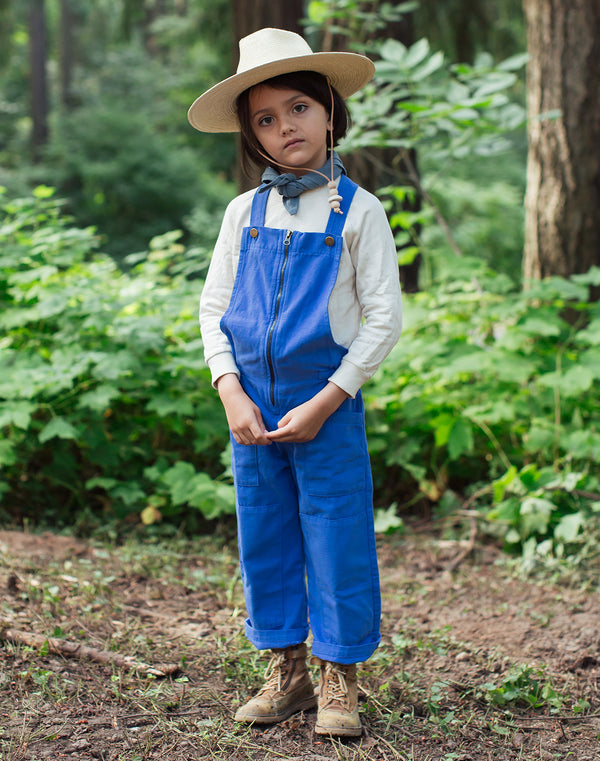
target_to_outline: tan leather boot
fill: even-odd
[[[317,703],[313,684],[306,663],[307,648],[304,643],[294,647],[272,650],[272,657],[265,672],[265,683],[258,694],[237,710],[234,719],[239,722],[270,724],[282,721],[297,712],[315,707]]]
[[[360,736],[362,732],[362,727],[358,711],[357,686],[356,664],[340,664],[322,660],[313,655],[309,663],[320,666],[320,679],[317,722],[315,728],[316,734],[342,736]]]

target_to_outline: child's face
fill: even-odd
[[[289,89],[276,89],[268,85],[261,84],[252,88],[249,93],[249,110],[251,127],[255,136],[266,152],[277,162],[292,167],[321,168],[327,157],[327,131],[330,127],[330,121],[323,105],[317,101],[297,90]],[[305,174],[305,170],[298,169],[295,173],[299,176]]]

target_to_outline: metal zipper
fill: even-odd
[[[267,343],[267,358],[270,374],[270,394],[271,404],[275,406],[275,383],[274,366],[272,354],[272,347],[273,335],[280,309],[284,278],[286,268],[289,254],[289,248],[293,231],[288,229],[286,235],[284,242],[284,258],[280,273],[278,290],[276,298],[274,315],[268,332]]]

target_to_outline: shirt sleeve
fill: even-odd
[[[220,232],[218,236],[200,300],[200,309],[199,313],[205,360],[211,372],[213,387],[222,375],[229,373],[239,374],[230,343],[227,337],[220,328],[220,321],[229,304],[233,287],[239,254],[239,243],[236,239],[233,210],[231,203],[226,210]]]
[[[363,191],[371,203],[361,204],[358,218],[348,234],[347,241],[355,272],[355,287],[363,318],[359,329],[340,365],[329,379],[351,396],[355,396],[360,388],[375,372],[396,343],[402,331],[402,301],[396,248],[394,240],[385,212],[378,199]]]

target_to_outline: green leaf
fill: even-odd
[[[473,451],[474,444],[472,427],[468,420],[460,417],[455,423],[452,428],[448,438],[448,450],[450,460],[456,460],[462,455]]]
[[[585,523],[585,515],[581,512],[566,515],[561,518],[554,531],[554,535],[556,539],[569,543],[575,541],[581,529]]]
[[[588,459],[600,464],[600,434],[590,430],[582,430],[568,434],[561,439],[561,447],[571,456],[577,459]]]
[[[529,59],[529,53],[519,53],[505,59],[497,64],[497,68],[502,71],[514,71],[519,70],[525,66]]]
[[[551,515],[556,509],[556,505],[552,502],[546,499],[538,497],[528,497],[523,500],[520,509],[522,537],[526,538],[533,534],[543,535],[547,532]]]
[[[600,266],[594,265],[586,273],[573,275],[572,274],[571,279],[576,282],[587,285],[594,286],[600,286]]]
[[[308,3],[307,14],[308,19],[314,24],[321,26],[327,21],[331,14],[331,10],[329,4],[320,0],[312,0]]]
[[[501,502],[504,498],[505,492],[514,482],[517,476],[517,469],[515,466],[511,466],[503,476],[493,482],[493,494],[494,502]]]
[[[511,497],[498,503],[493,509],[488,512],[487,516],[489,520],[507,524],[510,526],[514,526],[518,521],[520,509],[520,504],[518,499],[514,497]]]
[[[154,411],[161,417],[168,417],[169,415],[184,416],[191,416],[194,412],[194,408],[189,398],[183,396],[176,398],[166,393],[156,395],[151,398],[146,407],[150,411]]]
[[[444,63],[444,56],[442,52],[437,52],[420,66],[412,71],[411,78],[414,82],[419,82],[425,79],[441,69]]]
[[[374,527],[375,525],[375,533],[388,534],[403,528],[404,527],[404,523],[401,517],[397,515],[397,503],[393,503],[388,509],[381,508],[375,509]]]
[[[8,466],[16,464],[17,459],[15,449],[13,444],[9,441],[5,439],[0,439],[0,466]]]
[[[64,418],[59,417],[55,417],[39,432],[38,437],[40,443],[45,443],[53,438],[68,439],[77,439],[78,434],[76,428]]]
[[[89,490],[96,488],[101,488],[108,491],[112,488],[119,483],[116,479],[107,477],[96,477],[89,479],[85,482],[85,488]]]
[[[47,199],[52,197],[55,193],[55,189],[51,187],[44,185],[39,185],[34,188],[32,193],[35,198],[40,199]]]
[[[0,428],[11,424],[18,428],[25,430],[29,427],[32,414],[36,411],[37,405],[27,401],[13,401],[9,404],[0,406]]]
[[[80,408],[87,408],[94,411],[101,412],[105,411],[110,405],[112,401],[120,396],[121,392],[118,387],[108,384],[102,384],[91,391],[83,393],[78,397],[77,403]]]
[[[456,421],[456,417],[447,413],[444,413],[432,419],[431,424],[434,430],[436,447],[442,447],[446,445]]]
[[[407,53],[407,48],[399,41],[392,39],[387,39],[381,47],[379,52],[380,52],[381,57],[384,61],[391,62],[399,66],[404,65],[404,60]],[[380,68],[376,62],[376,69]]]

